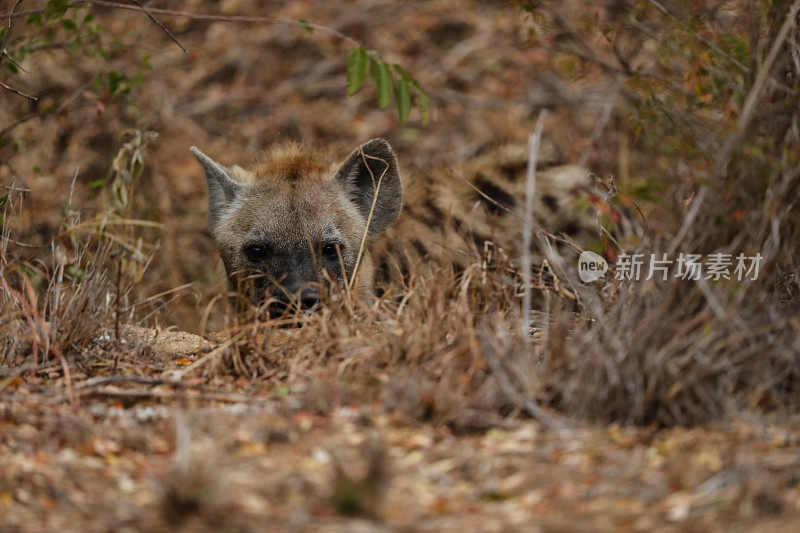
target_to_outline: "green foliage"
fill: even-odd
[[[12,61],[5,62],[5,68],[13,74],[18,74],[25,59],[35,54],[58,49],[66,50],[70,53],[110,60],[114,49],[121,43],[107,37],[107,32],[103,26],[95,22],[95,15],[87,10],[91,7],[81,3],[72,3],[67,0],[49,0],[41,13],[31,14],[26,21],[35,29],[14,37],[8,45],[8,54]],[[357,46],[347,56],[347,95],[354,95],[362,88],[368,75],[374,89],[379,109],[386,109],[395,99],[399,121],[405,124],[411,117],[411,109],[415,106],[423,125],[429,121],[429,98],[418,81],[399,65],[384,61],[377,51]],[[143,82],[144,74],[151,69],[147,55],[134,72],[126,72],[116,68],[101,69],[91,87],[106,101],[128,95]],[[298,24],[309,33],[314,33],[314,26],[304,19],[298,19]],[[9,29],[5,27],[0,30],[0,40]],[[54,108],[38,110],[43,114],[53,112]]]
[[[397,101],[398,115],[402,123],[405,123],[408,119],[410,115],[410,100],[409,83],[406,78],[399,78],[397,86]]]
[[[67,0],[50,0],[44,10],[44,20],[47,24],[52,25],[60,21],[67,12],[69,5]]]
[[[66,50],[69,55],[80,54],[87,57],[97,57],[107,62],[121,43],[108,37],[106,29],[95,21],[95,15],[88,11],[89,6],[78,3],[71,3],[66,0],[49,0],[42,12],[29,15],[27,19],[28,27],[21,31],[22,26],[16,26],[7,47],[8,60],[3,62],[5,69],[13,75],[18,75],[23,68],[25,60],[34,55]],[[115,68],[106,67],[99,70],[92,88],[99,93],[97,99],[109,101],[131,93],[133,89],[141,85],[145,73],[151,69],[148,55],[139,64],[134,72],[125,72]],[[57,110],[57,105],[43,106],[36,110],[42,117]],[[4,39],[9,27],[0,28],[0,39]]]
[[[314,29],[305,19],[299,19],[298,22],[304,29],[305,31],[309,33],[313,33]]]
[[[409,119],[412,102],[416,105],[423,123],[427,123],[429,116],[429,101],[428,97],[417,80],[398,64],[391,65],[382,59],[379,53],[373,50],[368,51],[362,46],[358,46],[349,53],[347,61],[347,95],[354,95],[360,90],[368,74],[374,88],[379,108],[385,110],[396,96],[397,110],[400,121],[404,123]]]
[[[368,62],[366,50],[363,46],[359,46],[351,51],[348,57],[347,64],[347,78],[348,82],[347,91],[347,95],[353,95],[361,88],[367,71],[367,66]]]
[[[384,109],[391,103],[393,95],[393,87],[390,67],[387,63],[382,61],[377,54],[370,59],[370,75],[375,87],[379,108]]]
[[[129,76],[118,70],[110,70],[96,79],[95,83],[95,87],[99,88],[104,87],[111,99],[122,94],[130,94],[131,90],[141,85],[143,81],[144,73],[152,69],[152,67],[149,62],[150,55],[144,57],[137,68],[136,72],[133,76]]]

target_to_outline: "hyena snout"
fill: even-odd
[[[300,281],[296,281],[289,284],[283,284],[280,290],[275,292],[274,297],[279,307],[289,307],[296,306],[305,311],[312,311],[316,309],[320,303],[320,292],[318,287],[314,284],[305,283]]]
[[[245,247],[250,265],[244,272],[247,279],[251,280],[249,287],[244,287],[244,292],[248,294],[252,305],[261,306],[266,303],[271,310],[279,314],[288,310],[312,310],[317,308],[321,301],[321,295],[329,293],[331,276],[326,268],[321,268],[312,251],[304,250],[302,246],[290,246],[282,248],[277,246],[254,245]]]
[[[321,300],[321,294],[328,291],[327,283],[317,275],[312,275],[311,271],[304,274],[295,270],[281,274],[267,274],[260,277],[260,282],[256,288],[256,297],[254,303],[258,305],[267,301],[271,310],[280,313],[289,310],[313,311],[319,307]]]

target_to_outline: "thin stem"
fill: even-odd
[[[523,305],[523,338],[528,339],[530,335],[532,291],[531,278],[531,249],[533,229],[533,213],[537,162],[543,126],[548,114],[547,109],[542,109],[537,120],[534,133],[529,139],[529,157],[527,171],[525,207],[523,225],[523,241],[521,267],[524,284]]]
[[[198,20],[234,22],[279,24],[302,28],[306,30],[310,28],[335,36],[355,46],[361,46],[360,42],[330,27],[312,23],[302,22],[280,17],[264,16],[246,16],[236,15],[232,16],[204,14],[182,11],[147,7],[147,13],[183,17]],[[76,5],[89,3],[95,5],[120,9],[140,11],[140,6],[125,4],[103,0],[77,0],[69,3],[70,7]],[[13,13],[0,13],[0,18],[12,19],[30,15],[44,13],[44,8],[39,9],[20,11]]]

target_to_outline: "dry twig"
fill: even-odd
[[[139,0],[132,0],[148,17],[155,24],[182,50],[184,54],[188,54],[187,50],[167,27],[165,26],[150,13],[150,9],[143,6]]]
[[[25,98],[31,101],[38,101],[38,98],[31,95],[29,95],[2,82],[0,82],[0,87],[12,93],[16,94]]]

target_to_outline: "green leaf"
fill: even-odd
[[[420,112],[422,119],[423,124],[427,124],[429,120],[429,102],[427,94],[422,90],[418,83],[414,82],[415,88],[415,96],[417,104],[417,107]]]
[[[409,79],[411,78],[410,74],[400,65],[398,64],[394,64],[393,67],[397,74],[404,78]]]
[[[57,23],[63,17],[67,10],[68,6],[68,0],[50,0],[44,10],[44,19],[49,24]]]
[[[78,37],[70,43],[69,50],[71,54],[74,54],[82,45],[82,41],[80,37]]]
[[[36,28],[41,28],[42,24],[42,18],[41,14],[37,13],[30,15],[27,20],[28,23],[33,24]]]
[[[410,115],[410,94],[408,81],[405,77],[401,77],[398,81],[397,88],[397,101],[398,115],[401,123],[405,123],[408,119]]]
[[[351,51],[348,57],[347,64],[347,75],[348,85],[346,91],[348,95],[353,95],[361,88],[366,74],[368,63],[368,59],[366,50],[363,46],[359,46]]]
[[[109,93],[112,97],[116,95],[120,92],[123,87],[123,83],[128,81],[127,76],[121,72],[117,70],[113,70],[108,72],[107,76],[109,89]]]
[[[314,29],[305,19],[299,19],[298,22],[308,33],[313,33]]]
[[[66,30],[73,31],[77,30],[77,26],[75,22],[69,19],[63,19],[61,23],[62,25]]]
[[[106,32],[105,28],[98,24],[86,23],[84,26],[84,31],[90,36],[94,36],[99,35]]]
[[[375,51],[369,51],[369,66],[368,68],[370,77],[373,83],[373,85],[377,87],[379,83],[379,72],[382,61],[381,57],[379,53]]]
[[[385,109],[391,102],[393,89],[390,69],[388,63],[383,62],[378,65],[377,75],[376,92],[380,109]]]

